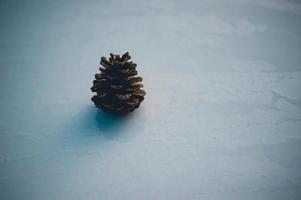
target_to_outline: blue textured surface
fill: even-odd
[[[72,199],[76,200],[123,199],[244,199],[255,200],[301,199],[301,111],[301,28],[301,3],[296,0],[189,0],[125,1],[119,0],[107,1],[16,1],[0,0],[0,7],[0,84],[0,200],[54,200]],[[140,109],[124,119],[106,115],[95,109],[90,99],[92,94],[89,90],[101,56],[107,56],[111,52],[120,54],[129,51],[138,66],[138,72],[143,78],[147,96]]]

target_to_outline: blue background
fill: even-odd
[[[46,1],[30,0],[26,1],[0,0],[0,7],[0,174],[0,199],[7,200],[116,199],[243,199],[255,200],[301,199],[301,111],[301,6],[300,1],[286,0],[165,0],[143,1],[134,0],[90,1]],[[137,111],[125,118],[118,118],[106,115],[96,109],[90,99],[93,95],[90,90],[94,74],[98,72],[100,56],[108,56],[110,52],[121,54],[130,52],[144,83],[147,94],[145,100]]]

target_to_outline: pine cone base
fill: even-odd
[[[142,79],[140,76],[137,76],[136,64],[131,61],[129,61],[131,58],[128,52],[121,56],[117,55],[111,53],[108,61],[105,57],[101,57],[100,65],[102,65],[99,69],[101,73],[95,75],[95,79],[91,88],[91,92],[96,92],[96,95],[91,98],[94,103],[96,107],[106,112],[113,114],[125,114],[133,111],[139,107],[140,103],[144,100],[145,92],[142,88],[143,88]]]

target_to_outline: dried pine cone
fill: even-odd
[[[139,107],[140,103],[144,100],[145,92],[142,88],[144,86],[141,84],[142,78],[137,75],[136,64],[130,61],[131,58],[128,52],[121,56],[112,54],[110,54],[109,62],[105,57],[102,57],[100,63],[103,67],[98,68],[102,73],[94,75],[96,76],[90,91],[98,93],[90,99],[94,102],[95,106],[101,109],[106,112],[113,114],[122,114],[130,112],[134,110]]]

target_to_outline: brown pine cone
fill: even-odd
[[[98,69],[102,72],[95,75],[95,79],[91,88],[91,92],[96,92],[97,94],[91,98],[97,108],[101,109],[106,112],[113,114],[124,114],[132,111],[139,107],[140,103],[144,100],[145,92],[143,89],[142,78],[137,75],[136,64],[130,61],[131,58],[128,52],[121,56],[112,54],[110,54],[109,62],[105,57],[101,57],[100,64],[103,66]]]

